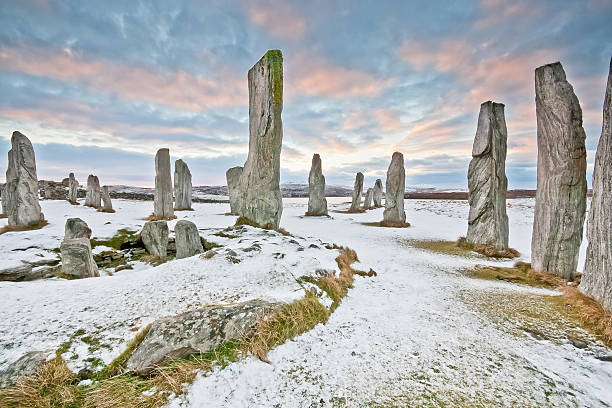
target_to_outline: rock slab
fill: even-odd
[[[385,209],[383,213],[383,222],[405,224],[406,218],[404,207],[405,179],[404,157],[402,153],[394,151],[390,165],[387,172],[386,185],[386,190]]]
[[[171,177],[171,170],[169,149],[163,148],[157,151],[155,158],[155,175],[154,208],[153,215],[158,218],[165,219],[170,219],[174,218],[173,205],[173,187]]]
[[[382,207],[383,187],[381,179],[377,179],[374,186],[373,191],[373,201],[374,207]]]
[[[186,163],[183,160],[179,159],[175,161],[174,182],[174,195],[175,199],[174,210],[192,210],[192,176]]]
[[[506,211],[507,178],[505,172],[505,164],[507,148],[507,131],[503,104],[487,101],[481,105],[480,110],[477,129],[474,141],[471,160],[468,171],[468,183],[469,191],[468,198],[470,206],[466,239],[470,244],[484,244],[501,251],[508,248],[508,219]]]
[[[567,80],[562,65],[558,62],[537,68],[535,74],[538,157],[536,201],[531,249],[532,257],[532,268],[538,271],[550,272],[568,280],[574,280],[583,230],[586,206],[586,161],[585,134],[582,124],[582,110],[572,87]]]
[[[308,210],[307,215],[317,216],[328,215],[327,202],[325,195],[325,178],[322,172],[322,162],[319,154],[314,154],[312,160],[311,169],[309,175],[309,191]]]
[[[197,226],[193,222],[186,220],[181,220],[176,223],[175,228],[176,259],[179,259],[189,257],[202,252],[204,250]]]
[[[611,59],[603,109],[603,125],[595,159],[593,175],[593,195],[587,223],[587,235],[588,243],[586,261],[579,288],[586,295],[592,297],[603,305],[605,309],[612,310],[612,59]]]
[[[238,167],[233,167],[227,170],[226,176],[230,206],[230,213],[236,215],[240,214],[240,209],[244,200],[240,185],[240,179],[243,171],[243,167],[237,166]]]
[[[146,222],[141,233],[141,238],[145,247],[150,254],[164,259],[167,255],[168,238],[169,234],[168,226],[166,221],[160,220],[158,221],[150,221]]]
[[[363,187],[364,177],[362,173],[358,172],[355,179],[351,205],[349,211],[350,212],[360,212],[361,199],[363,191]]]
[[[73,204],[77,204],[78,194],[78,190],[79,184],[74,175],[74,173],[70,173],[68,179],[68,201]]]
[[[101,208],[101,200],[100,185],[98,177],[90,174],[87,181],[87,187],[85,201],[85,206],[96,208]]]

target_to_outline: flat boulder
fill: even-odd
[[[176,258],[179,259],[189,257],[197,254],[203,252],[203,247],[197,226],[193,222],[186,220],[179,220],[175,226],[175,234]]]
[[[169,235],[168,226],[166,221],[161,220],[159,221],[150,221],[146,222],[141,233],[141,238],[144,245],[147,250],[151,255],[163,258],[167,256],[168,237]]]

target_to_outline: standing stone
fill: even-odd
[[[566,76],[561,64],[559,62],[536,68],[535,75],[538,156],[536,201],[531,248],[532,258],[532,268],[537,271],[551,272],[568,280],[574,280],[583,230],[586,206],[586,161],[585,134],[582,124],[582,111],[572,87],[566,80]]]
[[[174,193],[175,199],[174,210],[192,210],[192,176],[186,163],[180,159],[175,161],[174,184]]]
[[[228,169],[226,173],[226,178],[227,182],[229,199],[230,205],[230,213],[236,215],[240,214],[240,209],[243,201],[243,197],[240,186],[240,178],[244,168],[239,166]]]
[[[359,212],[360,210],[361,198],[363,190],[363,185],[364,177],[362,173],[358,172],[355,180],[351,206],[348,212]]]
[[[68,182],[68,201],[72,204],[78,204],[78,190],[79,184],[74,175],[74,173],[70,173],[69,175]]]
[[[383,223],[394,224],[404,224],[406,220],[404,209],[405,177],[404,158],[402,153],[394,152],[392,158],[390,165],[387,172],[386,185],[386,192],[385,209],[383,213]]]
[[[94,260],[90,243],[91,230],[85,222],[79,218],[71,218],[66,221],[64,239],[60,246],[61,264],[61,274],[68,278],[75,279],[99,276],[98,268]]]
[[[239,207],[239,215],[249,221],[266,228],[278,228],[282,212],[282,198],[279,185],[280,175],[280,155],[282,144],[282,123],[281,116],[283,105],[283,60],[282,53],[278,50],[270,50],[248,71],[249,101],[249,152],[240,179],[240,190],[244,200]]]
[[[90,174],[87,181],[87,188],[85,202],[85,206],[96,208],[101,208],[101,202],[100,185],[98,177]]]
[[[65,234],[64,239],[85,238],[90,239],[92,232],[86,223],[82,219],[78,218],[70,218],[66,221],[65,228]]]
[[[155,159],[155,169],[156,173],[155,180],[154,205],[154,209],[153,216],[162,219],[170,219],[174,218],[173,205],[173,187],[171,177],[170,160],[169,149],[163,148],[157,151]]]
[[[8,218],[8,225],[23,228],[32,226],[41,223],[44,219],[39,202],[38,196],[38,181],[37,176],[34,150],[31,143],[27,137],[16,130],[12,135],[11,140],[11,149],[8,153],[8,168],[6,174],[6,182],[4,194],[7,198],[3,199],[4,210]]]
[[[481,105],[476,133],[468,173],[469,201],[470,207],[466,240],[472,244],[483,244],[501,251],[508,248],[508,218],[506,212],[507,179],[505,173],[505,165],[507,146],[507,132],[504,113],[504,105],[488,101]]]
[[[322,172],[322,164],[319,154],[314,154],[312,160],[311,169],[309,175],[309,191],[308,212],[305,214],[313,216],[328,215],[327,202],[325,195],[325,178]]]
[[[368,189],[366,192],[363,209],[368,209],[372,208],[373,198],[373,188],[368,188]]]
[[[141,238],[145,247],[150,254],[164,259],[167,255],[168,237],[169,234],[167,222],[162,220],[158,221],[150,221],[146,222],[141,233]]]
[[[101,198],[103,203],[102,210],[102,211],[107,212],[115,212],[112,206],[112,203],[108,187],[106,185],[101,188]]]
[[[203,248],[198,229],[196,225],[192,222],[187,220],[181,220],[176,223],[175,228],[176,259],[179,259],[189,257],[202,252]]]
[[[0,214],[1,216],[0,218],[6,218],[7,216],[9,204],[8,203],[8,196],[6,187],[6,183],[0,190],[1,197],[2,211]]]
[[[381,179],[377,179],[374,186],[373,191],[373,199],[374,207],[379,208],[377,207],[382,207],[383,188]]]
[[[612,59],[611,59],[608,79],[603,109],[603,122],[601,135],[596,154],[593,175],[593,194],[587,227],[587,235],[588,243],[586,261],[579,288],[585,294],[592,297],[603,305],[605,309],[612,310]]]

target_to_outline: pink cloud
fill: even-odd
[[[246,2],[246,12],[250,22],[261,28],[272,35],[279,37],[297,38],[302,37],[306,30],[306,20],[290,7],[288,3],[282,2],[277,2],[262,1],[258,2]]]
[[[378,109],[373,112],[375,117],[378,122],[379,126],[382,130],[390,132],[394,132],[399,130],[403,127],[399,117],[399,113],[395,110],[391,109]]]

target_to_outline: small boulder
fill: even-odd
[[[65,234],[64,239],[85,238],[90,239],[92,232],[88,225],[82,219],[78,218],[70,218],[66,221],[65,228]]]
[[[64,239],[60,246],[61,260],[61,274],[70,279],[76,279],[92,277],[99,277],[98,269],[93,257],[89,238],[82,237],[80,238]]]
[[[179,259],[189,257],[202,252],[203,248],[199,233],[197,227],[193,222],[185,220],[181,220],[176,223],[175,232],[176,258]]]
[[[169,235],[167,222],[162,220],[160,221],[150,221],[146,222],[141,233],[141,237],[144,245],[147,250],[151,255],[163,258],[167,256],[168,237]]]

